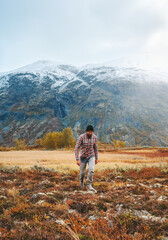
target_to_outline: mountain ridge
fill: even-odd
[[[22,68],[22,70],[16,70],[0,76],[0,95],[1,99],[0,106],[0,127],[1,131],[0,138],[0,143],[4,145],[12,143],[15,138],[25,138],[28,144],[33,144],[36,139],[41,137],[48,131],[59,131],[68,126],[71,126],[76,137],[85,130],[85,126],[90,123],[94,125],[96,133],[101,141],[109,142],[113,139],[118,139],[126,141],[127,145],[141,145],[139,144],[150,145],[155,144],[159,146],[167,145],[166,137],[168,132],[168,123],[167,119],[168,113],[168,99],[167,95],[168,85],[168,78],[166,73],[160,74],[137,68],[121,68],[108,65],[93,65],[78,67],[65,64],[56,65],[51,62],[42,61]],[[28,71],[23,72],[23,69],[31,69]]]

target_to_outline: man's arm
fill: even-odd
[[[81,146],[82,142],[82,136],[80,136],[75,147],[75,156],[77,161],[79,161],[79,150]]]
[[[96,137],[94,146],[95,158],[95,162],[97,165],[98,161],[98,148],[97,137]]]

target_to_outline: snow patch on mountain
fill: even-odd
[[[82,87],[80,86],[84,86],[89,87],[88,83],[81,79],[77,78],[73,79],[73,80],[68,82],[64,84],[62,84],[62,85],[59,89],[59,93],[66,91],[67,87],[68,89],[70,85],[70,88],[73,84],[73,89],[76,89]]]
[[[10,77],[6,76],[1,77],[0,75],[0,89],[8,88],[9,86],[8,80],[9,78]]]
[[[25,73],[40,74],[41,77],[45,76],[48,74],[55,74],[58,78],[62,76],[66,76],[67,78],[71,78],[74,76],[75,68],[75,67],[69,65],[70,66],[65,68],[63,63],[56,62],[52,61],[43,61],[41,60],[26,66],[4,73],[1,73],[0,76],[8,75],[10,74]],[[67,65],[65,65],[65,66],[69,66]]]
[[[88,71],[88,73],[94,72],[92,73],[96,73],[100,75],[103,71],[103,69],[106,73],[109,73],[110,77],[113,76],[120,77],[126,80],[131,77],[135,76],[136,74],[136,80],[139,82],[147,81],[158,82],[168,82],[168,72],[160,70],[160,69],[156,67],[148,66],[148,65],[145,60],[141,59],[131,58],[121,58],[123,59],[118,59],[110,61],[104,63],[92,64],[84,65],[81,69],[81,71]],[[107,77],[109,76],[105,75],[103,76]],[[103,80],[103,78],[101,75],[101,79]]]
[[[26,78],[32,81],[40,84],[45,81],[48,78],[55,82],[52,86],[52,88],[54,88],[63,84],[68,81],[70,81],[76,76],[76,72],[78,71],[75,67],[66,65],[58,65],[61,64],[56,62],[50,61],[39,61],[32,64],[26,66],[0,75],[0,88],[6,88],[9,86],[8,82],[9,78],[12,78],[13,76],[18,79],[23,80],[23,78]]]
[[[59,62],[49,61],[42,61],[42,60],[18,69],[13,70],[7,73],[0,73],[0,89],[9,87],[8,80],[14,76],[22,80],[23,77],[40,84],[50,78],[52,82],[52,89],[60,87],[60,91],[62,91],[71,84],[76,81],[77,84],[72,87],[77,88],[84,85],[91,87],[95,82],[108,82],[113,81],[120,78],[124,81],[143,82],[155,82],[153,83],[162,82],[168,82],[168,73],[164,72],[159,72],[150,70],[146,70],[139,67],[134,67],[139,65],[132,62],[119,60],[117,61],[112,61],[101,64],[89,64],[82,67],[77,67],[69,65],[64,64]]]

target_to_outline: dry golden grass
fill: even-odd
[[[39,164],[46,167],[50,167],[58,169],[72,169],[76,170],[80,168],[76,164],[75,155],[74,151],[70,150],[61,151],[61,150],[46,151],[44,150],[32,150],[30,151],[16,151],[0,152],[0,166],[13,166],[17,165],[23,168],[28,168],[34,166],[35,164]],[[156,149],[152,150],[148,150],[127,150],[115,152],[99,152],[99,162],[96,166],[97,171],[98,170],[106,168],[115,168],[116,166],[123,167],[127,167],[142,166],[144,165],[149,166],[154,165],[159,166],[161,162],[163,166],[168,163],[168,156],[161,157],[159,156],[149,157],[151,153],[156,153]],[[142,153],[147,154],[143,155]]]

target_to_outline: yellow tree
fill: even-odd
[[[73,132],[71,127],[67,127],[69,128],[65,128],[62,133],[63,133],[63,141],[64,147],[73,147],[75,145],[76,141],[74,137]]]
[[[63,148],[64,147],[63,138],[63,133],[62,132],[58,132],[58,140],[57,144],[58,148]]]
[[[122,141],[118,140],[113,140],[112,144],[116,150],[117,147],[117,149],[122,148],[124,148],[126,145],[126,143]]]
[[[43,137],[43,142],[42,140],[43,146],[44,147],[47,149],[54,149],[55,147],[54,141],[52,135],[52,133],[50,132],[48,133]]]
[[[14,142],[14,146],[16,150],[22,150],[26,149],[26,145],[25,140],[23,140],[15,139]]]
[[[40,148],[42,145],[42,139],[36,139],[35,143],[35,147]]]
[[[58,143],[59,139],[58,141],[59,135],[59,133],[58,132],[54,132],[53,131],[52,136],[54,143],[54,148],[58,148]]]
[[[55,148],[59,148],[63,147],[63,141],[62,136],[62,132],[54,132],[53,131],[52,136],[54,142]]]

